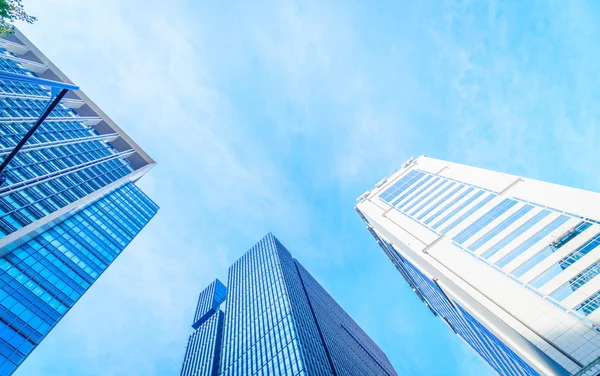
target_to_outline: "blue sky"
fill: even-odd
[[[198,292],[215,277],[225,278],[228,265],[271,230],[386,352],[400,375],[488,375],[492,372],[420,303],[364,229],[353,209],[355,198],[410,157],[422,154],[592,190],[600,190],[600,176],[597,172],[600,107],[599,3],[591,1],[406,1],[402,2],[312,1],[273,1],[237,2],[110,0],[25,0],[25,7],[40,20],[23,28],[28,37],[160,163],[140,183],[161,207],[159,214],[29,358],[15,375],[165,375],[178,373]]]

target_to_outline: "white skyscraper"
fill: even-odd
[[[356,209],[379,244],[422,301],[460,336],[493,368],[501,375],[600,375],[600,222],[600,194],[421,156],[406,162],[400,169],[358,198]]]

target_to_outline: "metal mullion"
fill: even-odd
[[[55,141],[32,144],[28,144],[21,149],[22,152],[33,151],[33,150],[44,149],[52,147],[59,147],[69,145],[76,145],[82,143],[94,141],[103,141],[107,139],[119,137],[116,133],[111,133],[113,134],[95,136],[91,136],[72,139],[68,139]],[[0,148],[0,156],[5,155],[9,153],[9,148]]]
[[[103,163],[114,159],[125,158],[133,153],[134,151],[130,149],[130,150],[115,154],[109,157],[106,157],[100,160],[90,162],[80,165],[71,167],[42,176],[17,183],[0,189],[0,197],[23,188],[40,184],[44,182],[49,181],[62,176],[67,176],[72,173],[88,167]]]
[[[63,133],[67,134],[72,133],[77,131],[71,129],[65,130],[60,129],[60,130],[49,128],[52,130],[37,130],[34,136],[50,134],[63,134]],[[2,134],[1,133],[0,137],[8,138],[19,137],[23,137],[27,132],[19,133],[10,133],[6,132]],[[81,131],[93,131],[92,127],[81,126]],[[44,123],[40,128],[48,128]],[[72,139],[67,137],[63,139],[65,140]],[[13,124],[19,125],[21,124],[15,123],[10,123]],[[1,122],[0,126],[3,125]],[[8,124],[7,122],[3,124]]]
[[[16,169],[33,166],[31,165],[49,164],[52,166],[51,162],[62,162],[67,167],[73,167],[71,166],[67,166],[65,162],[63,160],[77,154],[70,154],[72,155],[60,156],[46,159],[38,162],[25,165],[21,165],[13,167],[9,169],[6,170],[8,171],[12,171]],[[86,154],[91,153],[96,150],[109,148],[109,146],[108,146],[101,148],[90,151],[83,152],[78,154]],[[52,150],[50,149],[41,149],[44,150]],[[57,171],[61,169],[57,167]],[[53,149],[54,152],[56,152],[56,149]],[[85,163],[89,162],[91,161],[87,161]]]
[[[97,120],[103,120],[99,117],[73,117],[61,116],[59,117],[49,117],[44,121],[49,122],[60,122],[71,121],[84,122],[90,120],[96,121]],[[34,122],[38,119],[35,117],[22,117],[12,116],[10,117],[0,117],[0,123],[12,123],[17,122],[15,123],[23,122],[27,123]]]

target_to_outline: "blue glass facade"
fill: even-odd
[[[450,299],[437,284],[436,282],[430,279],[411,263],[394,249],[392,245],[384,241],[370,228],[368,230],[420,299],[425,303],[433,314],[439,317],[475,351],[500,375],[539,376],[537,372],[480,323],[455,301]]]
[[[111,122],[82,92],[69,92],[3,171],[7,181],[0,186],[0,376],[10,375],[100,276],[156,213],[158,208],[133,182],[147,170],[136,171],[154,162],[130,140],[126,141],[127,136]],[[33,125],[50,100],[51,90],[40,85],[0,79],[0,161],[6,157]],[[10,35],[0,40],[0,71],[64,81],[55,66],[42,64],[42,55],[22,36]],[[7,49],[18,45],[17,51],[26,51],[26,60]]]
[[[297,260],[296,266],[316,319],[336,371],[336,375],[397,375],[385,354],[372,340]]]
[[[117,189],[26,242],[0,260],[0,375],[10,375],[115,259],[156,213],[157,206],[131,182]]]
[[[227,290],[224,284],[217,279],[201,292],[199,298],[192,326],[196,329],[209,317],[214,313],[218,311],[221,304],[226,300]]]
[[[34,134],[22,150],[11,162],[5,171],[7,181],[0,189],[0,238],[16,231],[126,176],[134,171],[128,159],[135,151],[125,146],[118,151],[112,144],[118,135],[105,127],[100,131],[92,126],[104,121],[97,116],[80,116],[75,109],[66,107],[64,99]],[[0,80],[0,157],[5,157],[20,140],[45,108],[50,98],[50,90],[39,85],[14,81]],[[25,68],[14,54],[0,46],[0,70],[8,72],[34,76],[32,72]],[[79,102],[78,106],[87,107]]]
[[[397,375],[386,356],[379,348],[272,234],[268,234],[230,267],[229,271],[222,340],[218,358],[213,358],[211,362],[202,361],[204,356],[196,356],[194,366],[189,365],[190,343],[210,342],[219,335],[215,332],[203,335],[201,339],[190,339],[181,376],[196,375],[213,375],[214,363],[219,363],[219,375],[363,375]],[[195,368],[197,373],[183,373]],[[198,330],[209,324],[210,318]],[[213,354],[208,349],[204,354]]]
[[[227,288],[217,279],[200,293],[193,325],[195,331],[190,337],[187,345],[181,372],[181,376],[217,376],[219,371],[224,319],[224,314],[220,309],[221,304],[224,302],[227,296]]]

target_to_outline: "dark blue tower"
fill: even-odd
[[[397,375],[384,353],[308,272],[272,234],[268,234],[229,268],[227,291],[218,280],[201,292],[193,326],[196,330],[189,339],[181,376],[249,375]],[[218,307],[226,299],[224,312]]]

